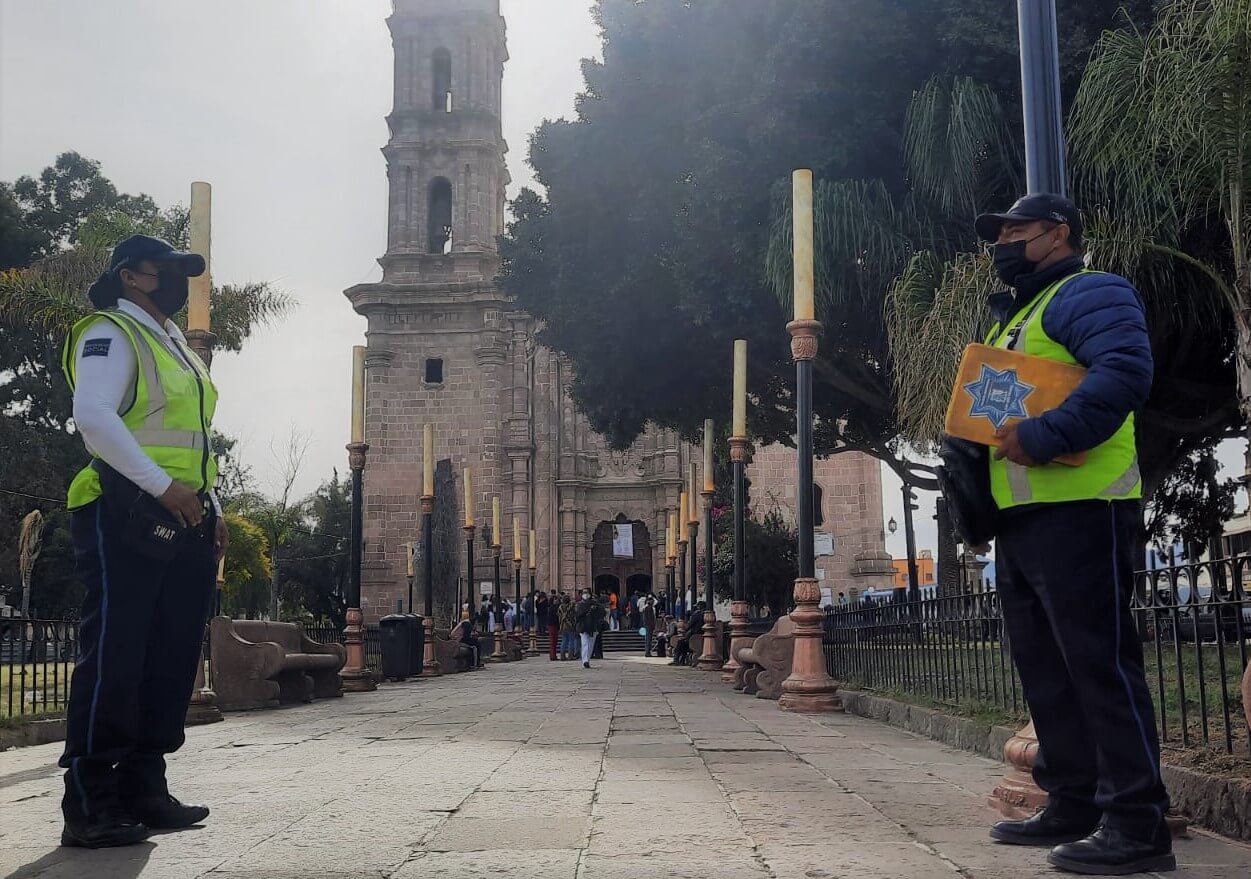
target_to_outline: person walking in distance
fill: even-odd
[[[563,593],[560,598],[558,615],[559,621],[559,655],[561,660],[571,660],[576,657],[578,651],[573,602],[569,595]]]
[[[975,221],[978,236],[992,244],[994,265],[1007,290],[989,297],[995,323],[985,343],[1088,370],[1080,384],[1057,409],[1001,427],[989,465],[991,492],[999,512],[997,535],[998,590],[1011,649],[1040,742],[1033,778],[1049,797],[1045,808],[1029,820],[1000,822],[991,829],[991,838],[1010,844],[1054,846],[1048,860],[1061,870],[1116,875],[1176,867],[1165,817],[1170,802],[1162,780],[1154,711],[1145,677],[1142,651],[1129,607],[1142,515],[1134,414],[1147,400],[1154,369],[1143,305],[1135,288],[1124,277],[1086,269],[1082,257],[1082,221],[1075,204],[1063,197],[1041,194],[1021,197],[1006,213],[984,214]],[[1058,457],[1084,455],[1076,466],[1057,462]]]
[[[537,591],[533,598],[534,614],[532,621],[533,630],[536,636],[536,644],[541,644],[546,632],[547,620],[548,602],[547,595],[541,591]]]
[[[620,629],[619,615],[619,609],[618,604],[619,600],[617,592],[612,591],[608,593],[609,613],[610,623],[612,631],[616,631]]]
[[[227,550],[229,535],[213,490],[218,475],[210,441],[218,394],[207,369],[171,318],[188,302],[189,277],[201,275],[207,266],[200,255],[178,251],[161,239],[136,234],[113,248],[109,268],[91,287],[87,297],[98,310],[74,325],[64,346],[63,369],[72,391],[75,425],[93,459],[70,483],[67,500],[77,570],[86,588],[81,611],[80,653],[70,684],[64,752],[58,764],[65,770],[62,845],[94,848],[135,844],[147,838],[150,830],[186,829],[208,817],[208,807],[181,804],[167,789],[165,758],[184,744],[184,723],[200,658],[202,636],[214,592],[217,563]]]
[[[558,634],[560,621],[559,616],[560,600],[554,589],[546,603],[546,616],[544,622],[548,636],[549,648],[549,659],[554,662],[557,658]]]
[[[596,638],[598,634],[605,615],[603,607],[593,599],[589,590],[583,590],[581,599],[575,607],[575,623],[581,640],[581,656],[583,667],[589,669]]]
[[[644,641],[646,657],[650,657],[652,653],[652,641],[656,634],[656,623],[657,617],[653,598],[649,596],[646,601],[642,615],[642,624],[640,631]]]

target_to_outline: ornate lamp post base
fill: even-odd
[[[823,713],[843,710],[841,700],[838,694],[839,684],[827,674],[822,646],[822,630],[823,612],[819,609],[820,587],[816,578],[798,578],[795,582],[794,595],[797,607],[789,614],[793,624],[793,653],[792,674],[782,683],[779,707],[783,710],[798,713]]]
[[[487,661],[496,663],[508,661],[508,657],[503,648],[504,634],[504,629],[501,623],[497,621],[494,628],[494,651],[484,659]]]
[[[350,608],[347,612],[347,624],[345,630],[346,663],[341,673],[344,692],[368,692],[376,690],[377,686],[369,669],[365,667],[363,635],[363,612],[358,608]]]
[[[742,666],[736,658],[737,652],[741,647],[749,647],[755,639],[747,634],[748,624],[747,601],[733,601],[731,607],[732,618],[730,622],[731,637],[730,639],[729,656],[721,669],[723,682],[733,684],[736,680],[737,673]]]
[[[437,658],[437,652],[435,644],[434,621],[432,616],[427,615],[423,621],[424,635],[424,648],[422,677],[432,677],[441,676],[440,664]]]
[[[704,614],[704,635],[701,655],[698,661],[698,668],[705,671],[721,672],[723,664],[723,660],[720,654],[720,640],[716,635],[716,616],[714,611],[708,609]]]

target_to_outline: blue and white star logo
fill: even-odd
[[[1010,368],[999,371],[983,363],[978,381],[963,385],[964,390],[974,399],[968,415],[973,418],[983,417],[989,420],[997,430],[1011,418],[1028,418],[1028,413],[1024,405],[1025,399],[1035,390],[1035,386],[1022,382],[1018,377],[1016,369]]]

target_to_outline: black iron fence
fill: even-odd
[[[332,624],[320,623],[300,623],[307,637],[319,643],[344,643],[345,638],[343,629]],[[364,647],[366,667],[378,671],[381,667],[381,651],[380,628],[375,625],[366,625],[364,633]]]
[[[1251,759],[1251,738],[1244,714],[1241,683],[1251,646],[1251,555],[1138,572],[1131,606],[1144,651],[1147,679],[1153,691],[1161,740],[1165,747],[1210,749]],[[1010,656],[997,593],[993,589],[946,595],[927,594],[911,602],[901,592],[889,600],[840,608],[827,613],[824,626],[824,647],[828,673],[852,687],[919,697],[965,710],[1021,717],[1027,710]]]
[[[892,599],[842,607],[827,612],[824,624],[824,646],[828,672],[835,678],[858,688],[907,693],[950,705],[994,708],[1013,715],[1025,711],[1020,685],[1007,649],[997,593],[989,591],[940,596],[927,595],[909,602],[901,591]]]
[[[64,710],[68,699],[70,679],[78,650],[79,624],[74,621],[0,617],[0,719],[44,714]]]

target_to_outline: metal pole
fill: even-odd
[[[715,600],[713,578],[714,547],[713,530],[713,491],[706,490],[701,493],[704,504],[704,514],[705,536],[704,553],[705,559],[704,600],[705,604],[702,649],[698,665],[700,669],[710,671],[721,671],[723,663],[720,640],[716,631]]]
[[[734,486],[733,535],[734,547],[733,599],[738,602],[745,602],[744,555],[745,525],[745,461],[736,460],[732,463]]]
[[[423,509],[423,536],[424,554],[423,561],[424,567],[425,587],[424,610],[427,617],[433,619],[434,590],[433,585],[433,526],[432,503],[432,497],[430,509]]]
[[[365,692],[377,689],[372,676],[365,664],[363,614],[361,607],[361,573],[363,542],[363,473],[368,445],[364,443],[348,444],[352,503],[350,537],[350,566],[344,639],[346,651],[346,662],[341,674],[344,690],[350,692]]]
[[[908,573],[908,597],[910,601],[919,601],[919,577],[917,565],[915,537],[913,521],[913,493],[910,487],[905,483],[902,487],[904,510]]]
[[[1045,192],[1060,195],[1067,195],[1067,176],[1060,88],[1058,34],[1055,0],[1018,0],[1018,17],[1020,41],[1027,186],[1029,193]]]
[[[812,407],[812,360],[796,361],[797,395],[798,516],[798,572],[801,579],[815,578],[813,462]]]
[[[475,606],[474,595],[476,587],[474,581],[474,545],[475,525],[467,525],[463,527],[466,534],[467,556],[467,571],[466,580],[467,590],[466,612],[464,619],[472,620]]]
[[[678,619],[684,621],[690,613],[690,609],[687,605],[686,592],[686,540],[679,543],[679,555],[676,561],[677,598],[682,604],[682,613],[678,615]],[[672,579],[674,572],[671,566],[670,574]]]

